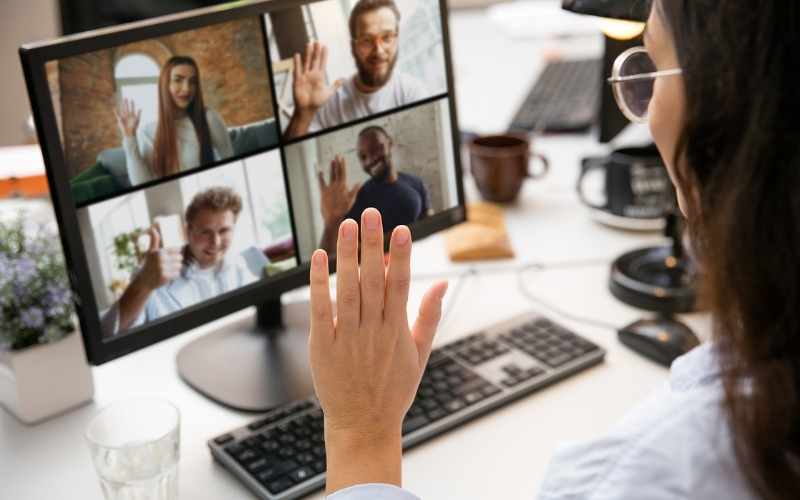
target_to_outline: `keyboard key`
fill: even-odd
[[[434,366],[443,361],[449,359],[442,349],[438,349],[431,352],[427,365],[429,367]]]
[[[436,409],[432,411],[427,414],[428,418],[430,421],[434,421],[439,419],[442,418],[448,414],[444,409],[440,408],[436,408]]]
[[[254,475],[263,485],[269,483],[289,472],[293,471],[299,465],[293,460],[289,460],[287,461],[277,462]]]
[[[252,423],[247,426],[251,430],[256,430],[269,424],[268,423],[267,419],[266,419],[262,419],[260,420]]]
[[[312,464],[312,468],[317,472],[320,473],[326,471],[326,461],[324,460],[318,460]]]
[[[229,446],[225,448],[225,451],[230,455],[235,457],[245,451],[245,447],[238,443]]]
[[[267,467],[272,463],[268,458],[263,457],[251,462],[246,465],[247,470],[252,474],[254,474]]]
[[[555,356],[546,361],[550,366],[555,367],[559,366],[574,358],[567,354],[561,354],[556,356]]]
[[[435,401],[441,405],[445,404],[453,399],[453,395],[449,393],[440,393],[442,394],[437,394],[434,398]]]
[[[233,440],[234,439],[232,435],[230,434],[225,434],[214,439],[214,442],[219,445],[223,445]]]
[[[258,436],[254,436],[247,439],[242,442],[244,446],[251,448],[255,448],[261,445],[261,440]]]
[[[483,396],[485,397],[489,397],[501,392],[502,392],[502,390],[492,385],[488,385],[490,386],[485,387],[480,391]]]
[[[467,394],[481,389],[488,384],[485,380],[479,378],[466,383],[460,387],[456,390],[456,394],[463,397]]]
[[[301,452],[310,450],[313,446],[313,445],[310,440],[306,439],[304,439],[295,443],[294,446],[297,450],[301,451]]]
[[[273,493],[279,493],[295,485],[289,478],[285,477],[266,485],[269,490]]]
[[[296,483],[299,483],[314,476],[316,474],[311,468],[307,467],[302,467],[289,474],[289,478]]]
[[[538,367],[534,367],[526,371],[532,377],[534,377],[544,373],[544,370]]]
[[[287,433],[280,436],[278,439],[282,444],[286,445],[294,443],[297,439],[294,435],[290,434]]]
[[[261,447],[265,452],[270,453],[274,453],[278,451],[281,447],[281,446],[278,442],[274,441],[268,441],[263,443],[262,443]]]
[[[244,463],[249,462],[253,460],[261,457],[261,453],[257,451],[251,449],[247,449],[234,457],[238,461]]]
[[[453,374],[461,371],[462,367],[462,366],[457,363],[452,363],[443,367],[444,372],[448,375],[453,375]]]
[[[467,404],[473,404],[483,399],[485,397],[479,392],[477,391],[466,394],[463,398],[464,400]]]
[[[431,400],[423,400],[420,404],[421,407],[426,411],[430,411],[435,409],[439,407],[438,406],[435,401]]]
[[[452,413],[466,407],[466,404],[462,401],[457,399],[447,403],[443,405],[443,409],[448,412]]]
[[[410,418],[404,421],[402,428],[402,434],[406,434],[414,431],[425,425],[431,421],[424,415],[420,415],[415,417]]]
[[[312,463],[316,461],[317,457],[310,453],[303,453],[296,456],[295,459],[299,464],[303,465],[307,465]]]
[[[408,415],[412,417],[420,415],[424,413],[424,410],[418,405],[420,404],[412,404],[407,414]]]

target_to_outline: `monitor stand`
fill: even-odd
[[[283,305],[279,299],[258,305],[255,317],[239,321],[199,338],[183,348],[176,357],[180,376],[191,387],[216,402],[240,410],[262,412],[289,402],[314,394],[307,348],[310,326],[308,301]]]

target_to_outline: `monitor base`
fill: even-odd
[[[239,410],[261,412],[310,395],[314,393],[307,347],[310,328],[308,302],[291,303],[283,307],[279,299],[259,305],[255,317],[237,322],[201,337],[184,347],[177,356],[178,371],[182,379],[190,386],[213,401]]]

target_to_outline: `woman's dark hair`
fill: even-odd
[[[767,0],[659,0],[653,5],[674,41],[685,84],[685,120],[674,160],[679,187],[685,195],[689,234],[705,276],[704,294],[712,311],[725,394],[724,409],[728,419],[738,462],[756,493],[769,500],[800,497],[800,280],[800,70],[800,2]]]
[[[187,56],[173,56],[164,65],[161,71],[158,84],[159,96],[158,122],[153,147],[153,168],[155,175],[160,178],[180,172],[179,158],[174,113],[174,104],[169,88],[172,69],[179,65],[190,65],[196,70],[197,86],[194,98],[186,109],[186,111],[194,126],[200,148],[199,165],[210,163],[214,160],[209,127],[207,121],[198,66],[192,58]]]

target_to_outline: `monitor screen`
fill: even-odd
[[[375,206],[382,212],[386,232],[403,223],[419,238],[464,220],[464,206],[445,11],[439,0],[278,0],[267,2],[240,2],[24,46],[20,49],[89,361],[99,364],[249,306],[277,300],[283,292],[308,283],[308,261],[316,247],[334,252],[336,228],[345,217],[359,220],[362,209]]]

